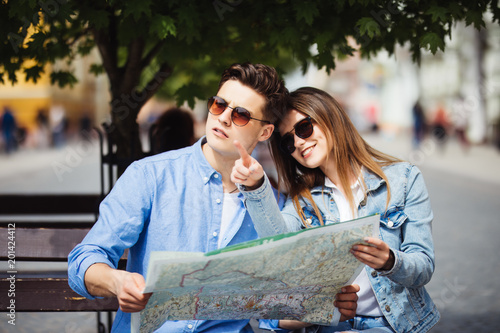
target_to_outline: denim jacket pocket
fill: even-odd
[[[391,230],[394,230],[400,228],[407,219],[408,218],[406,214],[404,212],[402,208],[395,207],[389,209],[386,214],[382,215],[380,219],[380,222],[382,226],[387,228]]]
[[[320,221],[314,210],[312,206],[307,205],[307,206],[302,207],[302,208],[306,222],[307,223],[312,227],[316,227],[321,225]],[[325,218],[323,214],[322,213],[322,218],[325,222]]]

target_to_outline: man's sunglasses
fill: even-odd
[[[256,120],[270,124],[270,122],[266,120],[263,120],[251,117],[251,115],[249,111],[242,107],[230,107],[226,101],[222,98],[217,96],[212,96],[214,97],[209,98],[207,104],[208,110],[211,114],[216,115],[220,115],[228,108],[232,109],[231,115],[231,119],[233,123],[237,126],[244,126],[249,123],[250,119]]]
[[[294,134],[291,132],[295,131],[295,135],[296,135],[300,138],[305,139],[309,137],[313,134],[313,126],[311,117],[306,117],[295,124],[292,130],[282,136],[280,143],[280,148],[284,153],[291,154],[295,151],[296,148],[294,144]]]

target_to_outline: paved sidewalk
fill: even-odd
[[[420,168],[433,169],[447,172],[461,176],[469,177],[491,183],[495,183],[500,185],[500,151],[491,145],[472,145],[468,150],[464,150],[457,141],[453,137],[448,140],[443,147],[440,147],[436,141],[431,137],[427,137],[418,148],[413,148],[410,134],[403,134],[396,136],[390,136],[378,134],[367,134],[363,136],[369,144],[385,153],[387,153],[412,163],[416,165]]]
[[[0,193],[100,193],[100,173],[99,142],[75,141],[63,147],[39,150],[23,149],[8,155],[0,154]]]

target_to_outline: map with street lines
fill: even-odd
[[[343,286],[351,283],[360,272],[363,266],[349,251],[352,245],[363,242],[363,238],[369,236],[378,237],[379,216],[376,215],[356,220],[255,240],[207,253],[163,252],[155,252],[151,254],[144,293],[154,292],[144,310],[132,316],[132,332],[152,332],[168,320],[192,320],[196,319],[211,320],[251,319],[292,319],[324,325],[334,325],[338,323],[340,315],[333,305],[335,296]]]

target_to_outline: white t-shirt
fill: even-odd
[[[357,293],[358,297],[357,308],[356,314],[359,315],[375,317],[384,316],[377,301],[365,269],[363,269],[352,284],[358,284],[361,290]],[[332,192],[333,198],[337,205],[340,216],[340,221],[346,221],[357,217],[357,210],[354,210],[354,217],[351,208],[346,198],[332,181],[326,177],[325,184],[326,187],[332,188]],[[365,195],[360,177],[357,182],[350,187],[354,196],[355,206],[357,207],[364,198]]]
[[[233,193],[224,193],[224,197],[222,213],[220,232],[219,231],[218,247],[220,248],[222,240],[223,240],[229,226],[232,222],[240,210],[241,200],[238,196],[239,192]]]

